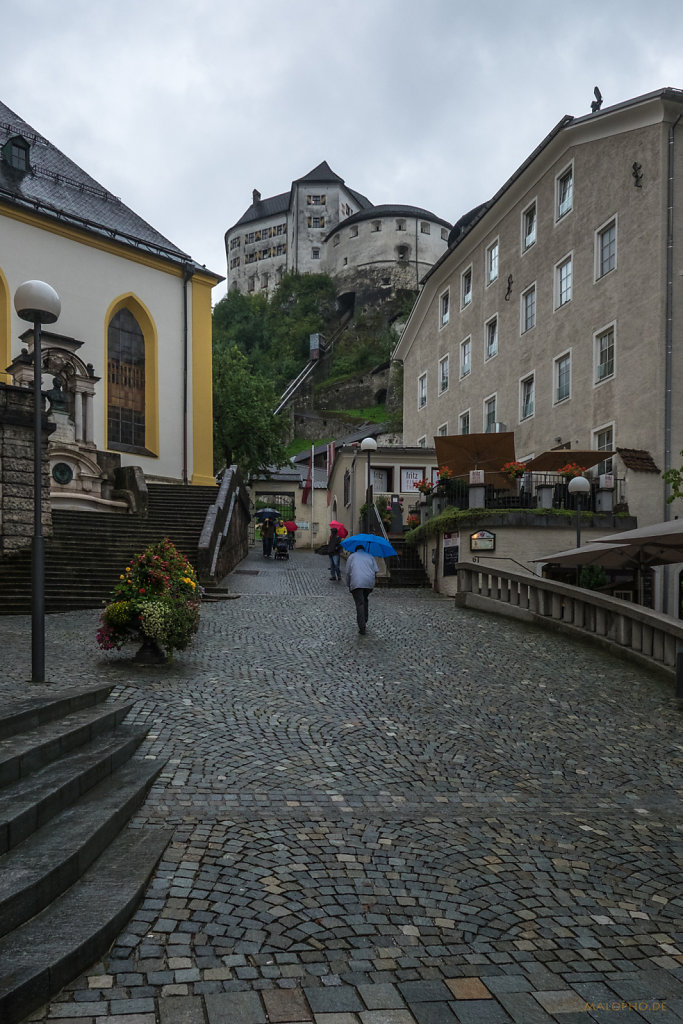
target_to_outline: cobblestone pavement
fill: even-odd
[[[680,855],[681,720],[670,684],[654,674],[559,636],[508,620],[461,609],[429,591],[374,591],[367,636],[358,636],[352,602],[343,584],[328,582],[325,559],[297,551],[287,563],[266,562],[255,549],[227,582],[236,599],[204,606],[198,643],[166,669],[135,667],[126,653],[105,655],[94,646],[95,611],[47,618],[48,674],[52,682],[114,680],[117,695],[137,699],[130,721],[151,728],[142,755],[169,760],[133,825],[170,823],[176,830],[140,907],[110,953],[31,1019],[86,1024],[470,1024],[683,1021],[683,946]],[[7,676],[0,690],[6,697],[23,691],[30,664],[30,619],[3,618],[0,631]]]

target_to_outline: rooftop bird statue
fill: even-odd
[[[591,112],[594,113],[599,111],[602,105],[603,101],[603,97],[598,86],[595,86],[594,91],[595,100],[591,102]]]

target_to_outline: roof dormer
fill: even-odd
[[[31,170],[30,159],[30,145],[28,141],[20,135],[15,135],[10,137],[2,147],[1,151],[3,160],[12,168],[17,171],[23,172]]]

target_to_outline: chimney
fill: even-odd
[[[258,204],[261,200],[261,193],[256,189],[254,189],[252,195],[252,201],[254,205]]]

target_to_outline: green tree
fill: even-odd
[[[216,470],[235,463],[247,480],[253,473],[262,472],[270,465],[282,465],[286,460],[284,438],[286,430],[286,422],[273,414],[278,398],[272,383],[252,370],[246,357],[234,343],[230,348],[215,347],[213,358],[214,447],[214,463]]]
[[[667,500],[668,503],[672,503],[675,499],[683,497],[683,467],[676,469],[670,469],[662,474],[663,480],[671,486],[671,493]],[[680,455],[683,457],[683,450]]]

